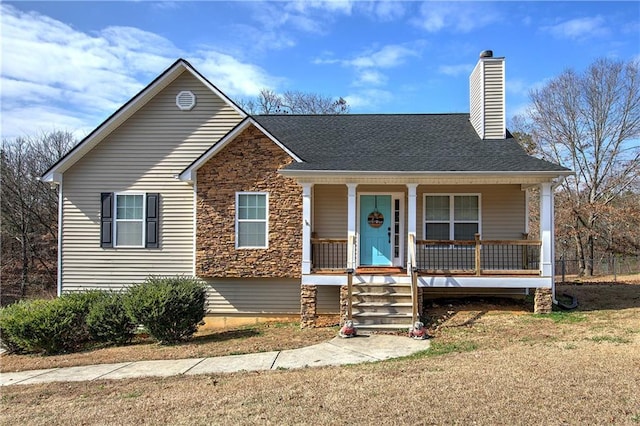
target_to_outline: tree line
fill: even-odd
[[[568,69],[540,88],[530,91],[530,109],[513,120],[514,134],[528,153],[573,169],[575,174],[561,181],[556,194],[556,253],[579,260],[581,274],[594,274],[594,258],[610,255],[639,255],[640,250],[640,64],[636,61],[626,62],[600,58],[582,72]],[[39,181],[38,177],[78,142],[70,132],[57,131],[30,137],[20,137],[3,141],[0,153],[1,265],[2,282],[0,296],[3,305],[34,292],[55,292],[57,259],[57,227],[58,198],[57,189]],[[264,88],[254,99],[243,99],[238,102],[250,114],[344,114],[349,112],[349,105],[344,98],[335,99],[318,94],[290,91],[280,94]],[[532,231],[536,231],[537,203],[531,202]]]

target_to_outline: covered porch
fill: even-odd
[[[542,289],[550,295],[553,284],[553,180],[538,178],[536,183],[530,179],[494,179],[490,182],[463,180],[443,182],[385,183],[364,183],[303,182],[303,229],[302,286],[341,286],[341,309],[343,318],[353,319],[358,325],[379,328],[402,328],[418,320],[421,313],[422,291],[426,288],[511,289]],[[540,239],[529,239],[528,205],[529,199],[527,191],[535,187],[540,191]]]

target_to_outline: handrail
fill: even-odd
[[[346,243],[348,239],[338,239],[320,238],[312,238],[310,243],[318,243],[322,244],[323,243],[327,244],[336,243]]]
[[[354,235],[349,235],[347,243],[347,307],[347,319],[352,321],[352,294],[354,266]]]
[[[409,234],[408,251],[408,263],[409,271],[411,275],[411,284],[412,306],[412,323],[415,323],[418,319],[418,297],[417,280],[416,255],[415,250],[416,246],[415,243],[415,234]]]

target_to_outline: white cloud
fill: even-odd
[[[79,31],[61,22],[38,13],[24,12],[5,4],[0,4],[0,13],[2,21],[2,67],[0,75],[1,93],[1,131],[4,138],[36,133],[43,129],[55,129],[86,133],[86,129],[93,128],[141,89],[179,57],[185,57],[199,69],[224,92],[231,96],[251,96],[257,94],[260,89],[278,81],[256,65],[240,61],[213,48],[185,52],[160,35],[130,27],[108,27],[91,34]]]
[[[487,3],[480,2],[476,3],[470,2],[435,2],[429,1],[422,3],[419,11],[419,15],[411,20],[412,24],[429,32],[434,33],[443,30],[447,30],[458,33],[467,33],[473,30],[484,27],[500,20],[501,16],[498,11]]]
[[[609,31],[605,24],[605,19],[601,16],[596,16],[594,17],[589,17],[572,19],[555,25],[547,26],[542,27],[542,30],[548,32],[557,38],[582,39],[607,35]]]
[[[258,95],[261,89],[271,87],[275,83],[280,82],[280,79],[269,76],[263,69],[255,65],[240,62],[233,57],[229,55],[211,50],[198,51],[190,61],[198,70],[226,94],[231,97],[240,96],[253,96]]]
[[[474,67],[474,64],[458,64],[456,65],[442,65],[438,67],[438,72],[446,75],[455,77],[461,75],[466,75],[470,74]]]
[[[369,1],[356,3],[357,9],[378,20],[386,22],[397,20],[403,17],[406,13],[405,2],[402,0],[383,0],[381,1]]]
[[[417,56],[420,54],[417,50],[401,45],[388,45],[376,51],[369,52],[347,61],[344,62],[347,64],[359,68],[377,67],[380,68],[390,68],[395,67],[404,63],[405,59],[412,56]]]
[[[375,111],[385,104],[390,102],[393,97],[392,93],[388,91],[379,89],[364,89],[355,92],[344,97],[344,98],[348,103],[351,108],[360,110],[361,111]]]
[[[370,85],[378,86],[383,85],[387,82],[388,78],[383,74],[378,71],[370,69],[365,69],[367,70],[363,70],[359,73],[358,80],[354,84],[358,85],[367,86],[372,86]]]

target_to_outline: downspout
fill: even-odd
[[[62,292],[62,249],[63,227],[63,188],[62,181],[63,177],[61,176],[57,186],[58,188],[58,242],[57,265],[57,296],[60,297]]]

